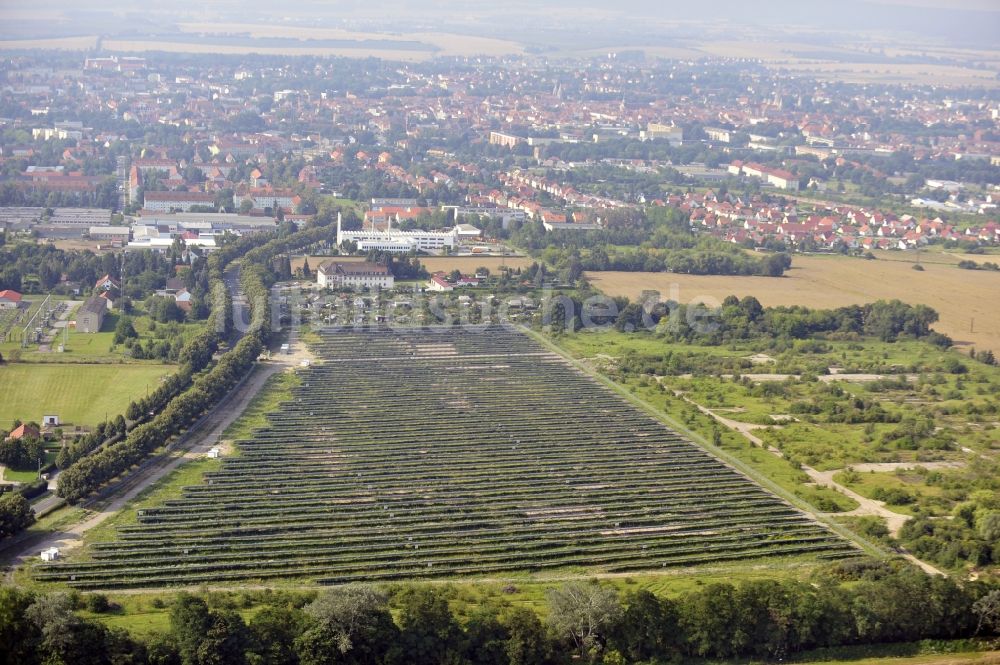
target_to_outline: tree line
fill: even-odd
[[[217,293],[227,294],[221,275],[230,262],[241,256],[241,287],[249,303],[251,319],[243,337],[205,373],[198,375],[209,364],[221,337],[211,325],[191,340],[182,353],[183,366],[178,375],[191,378],[191,385],[171,398],[149,421],[131,429],[123,440],[103,447],[98,452],[80,457],[59,476],[58,494],[72,503],[81,500],[104,484],[144,461],[150,454],[195,422],[229,392],[250,370],[268,341],[271,321],[269,290],[275,279],[269,268],[278,255],[328,238],[332,231],[328,226],[318,226],[294,233],[292,225],[284,225],[273,234],[252,236],[225,243],[219,251],[209,257],[210,282]],[[224,296],[214,300],[210,319],[224,331],[223,337],[233,331],[231,298]],[[147,399],[140,406],[156,406]],[[142,413],[139,405],[132,411]]]
[[[0,243],[0,290],[9,289],[25,293],[69,292],[74,284],[84,293],[89,294],[98,278],[108,275],[117,280],[124,272],[127,276],[123,295],[134,300],[142,299],[157,289],[163,288],[167,279],[175,276],[176,266],[182,262],[180,254],[183,248],[178,244],[165,255],[149,250],[131,251],[123,254],[107,253],[99,255],[89,250],[61,250],[52,245],[23,242],[13,243]],[[196,270],[189,279],[185,270],[180,274],[191,292],[198,297],[205,284]]]
[[[701,303],[682,304],[668,300],[661,300],[658,291],[645,291],[635,303],[623,297],[614,298],[612,311],[593,317],[593,323],[611,326],[626,332],[655,332],[668,341],[707,345],[717,345],[737,340],[769,339],[808,340],[823,336],[833,339],[858,339],[871,336],[887,343],[904,338],[922,339],[943,348],[951,347],[952,339],[929,328],[938,320],[938,312],[925,305],[911,305],[898,300],[881,300],[863,305],[854,305],[833,309],[817,309],[801,306],[764,307],[754,296],[727,296],[717,308]],[[578,331],[582,328],[586,293],[566,293],[554,298],[548,318],[554,330]]]
[[[391,593],[360,584],[319,592],[270,591],[200,596],[182,592],[169,601],[169,630],[140,638],[79,615],[80,609],[99,615],[117,610],[104,595],[40,594],[7,586],[0,591],[0,642],[10,646],[0,663],[97,663],[307,665],[319,664],[428,665],[474,663],[478,665],[531,665],[657,663],[678,662],[686,658],[759,658],[777,660],[817,648],[997,635],[1000,630],[1000,591],[979,583],[959,584],[950,579],[926,575],[902,561],[859,560],[835,564],[815,574],[810,582],[766,580],[710,584],[674,597],[657,596],[645,589],[624,594],[595,580],[568,583],[548,590],[544,620],[534,610],[495,598],[459,615],[449,602],[457,600],[454,589],[427,585],[394,587]],[[237,610],[262,604],[249,621]]]
[[[689,274],[781,276],[791,265],[791,257],[784,252],[757,255],[748,253],[744,248],[711,236],[696,234],[691,228],[688,214],[671,207],[651,207],[644,210],[634,209],[601,211],[603,228],[594,230],[562,230],[546,231],[540,221],[512,224],[509,236],[513,243],[528,250],[559,271],[564,271],[569,281],[575,280],[582,271],[671,272]]]

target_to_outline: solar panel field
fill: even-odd
[[[237,442],[238,451],[199,485],[185,488],[183,496],[142,512],[137,525],[122,528],[116,541],[93,544],[89,560],[40,566],[35,577],[85,588],[144,587],[294,578],[326,584],[403,579],[502,576],[507,573],[581,567],[593,572],[621,572],[788,555],[836,558],[857,554],[855,547],[704,451],[521,332],[502,326],[479,331],[455,328],[323,332],[313,349],[319,361],[300,371],[301,383],[252,437]]]

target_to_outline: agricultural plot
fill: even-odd
[[[868,261],[838,256],[795,255],[791,270],[782,278],[746,276],[713,276],[664,273],[591,272],[586,275],[596,288],[611,296],[625,296],[635,299],[646,289],[658,290],[664,299],[673,299],[683,303],[702,301],[719,303],[729,295],[756,297],[765,307],[800,305],[818,308],[831,308],[875,302],[880,299],[898,299],[911,304],[926,304],[939,312],[940,320],[931,327],[952,337],[958,345],[992,350],[1000,356],[1000,309],[994,305],[1000,301],[1000,273],[962,270],[945,263],[926,263],[924,272],[911,270],[912,262],[897,260]]]
[[[436,577],[489,576],[573,567],[595,572],[621,572],[775,556],[844,557],[857,553],[852,545],[744,477],[511,327],[477,331],[448,328],[436,330],[358,330],[321,333],[313,348],[320,361],[300,371],[300,383],[252,436],[237,442],[241,454],[225,459],[220,469],[206,474],[203,485],[186,487],[181,497],[139,512],[137,524],[120,528],[118,540],[93,544],[89,559],[37,568],[36,578],[85,588],[144,587],[226,581],[306,578],[323,584]]]

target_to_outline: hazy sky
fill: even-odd
[[[515,41],[523,25],[537,34],[541,30],[561,31],[565,26],[577,27],[589,20],[599,29],[602,21],[613,21],[616,29],[628,28],[632,20],[637,30],[671,22],[699,21],[707,24],[762,27],[777,26],[846,33],[873,31],[922,36],[956,45],[1000,48],[1000,0],[757,0],[682,0],[491,0],[300,0],[278,3],[273,0],[174,0],[161,4],[146,0],[33,0],[29,3],[13,0],[0,0],[0,32],[9,34],[20,29],[37,38],[46,29],[66,34],[66,28],[114,34],[138,24],[167,28],[176,21],[199,20],[271,22],[287,19],[321,25],[363,20],[374,29],[380,20],[398,31],[401,22],[413,21],[425,29],[436,21],[449,26],[483,24]],[[99,16],[108,12],[133,14],[139,21],[106,19],[86,20],[85,14]],[[45,15],[59,12],[72,15],[69,20],[53,21]]]

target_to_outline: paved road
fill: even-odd
[[[249,324],[249,307],[242,288],[240,279],[241,273],[241,267],[238,261],[231,263],[223,275],[223,280],[232,297],[234,332],[234,341],[237,341],[243,337]]]
[[[48,487],[49,493],[42,498],[32,504],[32,508],[36,515],[44,515],[65,503],[65,500],[55,494],[57,487],[59,470],[49,473]]]
[[[36,556],[42,550],[55,546],[65,552],[81,545],[85,533],[114,515],[145,490],[187,462],[203,456],[220,441],[222,432],[239,417],[270,377],[280,372],[299,366],[302,360],[312,360],[312,355],[302,342],[295,341],[290,354],[276,354],[274,360],[258,364],[246,379],[218,405],[165,451],[123,478],[109,501],[94,508],[82,521],[27,545],[13,557],[15,567]]]
[[[85,533],[116,513],[148,487],[158,481],[189,460],[203,455],[218,442],[222,433],[246,408],[253,398],[274,374],[299,366],[305,360],[313,361],[313,357],[294,329],[289,339],[291,354],[276,354],[272,360],[257,365],[248,376],[208,414],[202,418],[162,452],[114,483],[110,501],[101,505],[103,498],[92,501],[95,511],[87,514],[84,520],[61,531],[40,539],[28,541],[12,559],[16,562],[9,572],[12,576],[15,567],[49,547],[57,547],[65,551],[79,546]],[[233,297],[234,318],[246,309],[240,285],[240,273],[238,264],[225,271],[224,281]],[[52,494],[35,504],[36,513],[57,505],[64,500]],[[240,339],[244,333],[238,325],[235,334]]]

